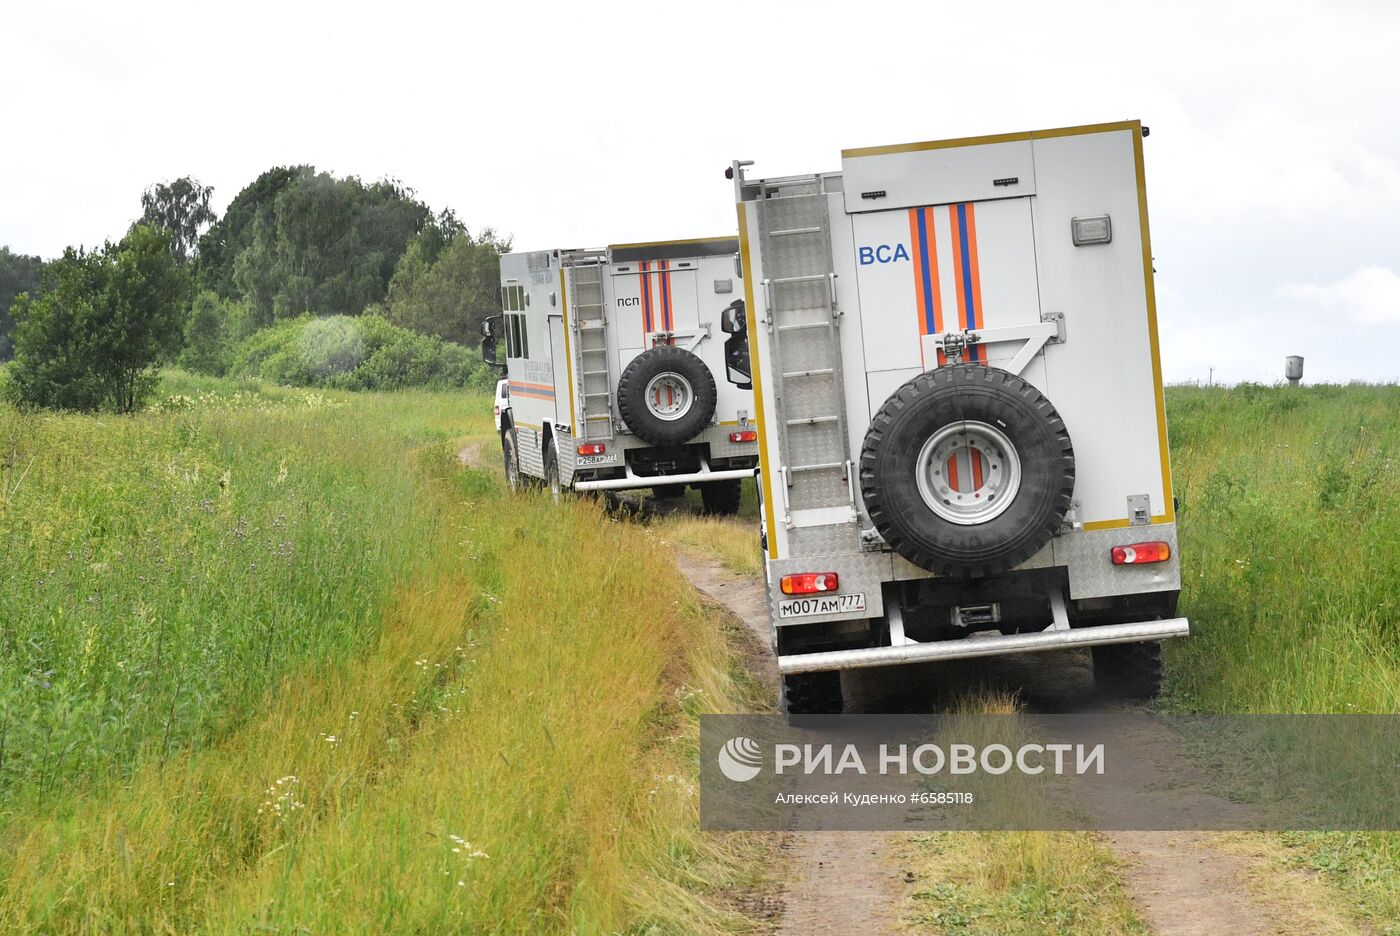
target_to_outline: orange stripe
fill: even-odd
[[[921,336],[929,334],[925,312],[926,296],[924,290],[922,272],[924,264],[924,254],[919,235],[919,220],[923,220],[929,247],[927,261],[935,334],[943,332],[943,318],[936,238],[933,208],[918,208],[909,210],[910,230],[916,292],[916,307],[919,324],[919,332]],[[946,365],[946,357],[941,350],[937,352],[938,365]],[[921,366],[927,367],[923,358],[923,344],[921,340],[920,344]]]
[[[980,490],[984,484],[983,467],[982,459],[980,451],[972,449],[970,455],[973,479],[973,491]]]
[[[511,388],[519,387],[533,389],[539,389],[553,391],[554,389],[553,385],[538,383],[533,383],[521,381],[508,381]]]
[[[664,326],[666,330],[674,330],[671,291],[671,276],[668,261],[662,260],[661,265],[663,271],[661,284],[663,313],[664,317]]]
[[[944,328],[941,289],[939,272],[934,209],[926,208],[926,225],[930,249],[929,264],[931,289],[933,294],[934,325],[936,333],[942,333]],[[941,350],[937,353],[939,366],[946,365],[947,361],[946,355]]]
[[[958,330],[967,328],[965,295],[962,288],[963,276],[960,245],[961,241],[961,233],[957,211],[957,205],[949,205],[949,215],[951,230],[951,240],[954,270],[955,288],[958,310]]]
[[[954,491],[959,492],[961,491],[960,487],[957,460],[957,451],[948,457],[947,465],[948,479],[950,488]]]
[[[926,318],[924,313],[925,297],[923,288],[922,265],[923,261],[918,228],[919,213],[923,209],[911,209],[908,213],[910,232],[910,239],[913,256],[913,267],[916,297],[916,310],[919,327],[920,337],[928,333]],[[919,346],[921,358],[921,368],[927,369],[923,356],[923,343],[921,339]]]
[[[969,202],[966,208],[967,230],[974,313],[968,321],[975,321],[977,328],[986,328],[980,285],[980,278],[974,204]],[[972,360],[986,364],[986,350],[975,344],[972,348]]]

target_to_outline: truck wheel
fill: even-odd
[[[1073,450],[1065,424],[1049,401],[1029,383],[1002,369],[975,365],[954,365],[917,375],[894,392],[872,419],[860,455],[860,479],[866,508],[876,529],[894,550],[919,567],[947,576],[985,576],[1016,567],[1041,549],[1059,529],[1072,500],[1075,475]]]
[[[693,353],[671,345],[658,345],[636,357],[623,372],[618,384],[618,404],[620,415],[630,430],[645,441],[655,445],[676,445],[690,441],[709,425],[714,416],[717,399],[716,383],[707,365]]]
[[[701,497],[704,513],[708,515],[733,516],[739,513],[742,491],[741,482],[737,479],[704,482],[700,486]]]
[[[562,499],[563,492],[556,450],[553,440],[551,438],[546,444],[543,458],[545,478],[545,484],[554,503],[558,504]]]
[[[781,678],[782,686],[781,709],[787,715],[811,714],[840,714],[844,707],[839,670],[787,675]]]
[[[522,484],[515,437],[512,429],[508,428],[501,432],[501,439],[505,477],[508,488],[511,493],[516,493],[521,490]]]
[[[1159,694],[1163,677],[1162,648],[1159,641],[1097,646],[1091,648],[1095,683],[1100,692],[1117,698],[1152,699]]]

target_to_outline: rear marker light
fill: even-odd
[[[602,443],[591,443],[578,445],[577,450],[579,455],[601,455],[606,453],[606,445]]]
[[[786,575],[781,578],[781,589],[784,594],[793,595],[833,592],[839,589],[839,579],[837,574],[833,572],[823,572],[821,573],[801,573],[793,575]]]
[[[1157,563],[1169,560],[1171,556],[1171,547],[1167,542],[1154,541],[1122,546],[1112,547],[1111,554],[1112,563],[1116,565]]]
[[[729,439],[731,443],[738,443],[753,442],[757,441],[757,432],[753,430],[743,430],[729,433]]]

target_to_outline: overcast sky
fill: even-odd
[[[1126,3],[641,3],[359,4],[358,3],[47,3],[0,11],[0,77],[6,90],[0,153],[0,244],[50,258],[68,245],[118,238],[139,210],[139,193],[149,183],[189,174],[213,186],[218,210],[259,173],[272,165],[306,163],[341,174],[399,178],[435,208],[451,206],[472,228],[493,227],[530,249],[727,233],[735,228],[732,191],[721,175],[731,158],[755,159],[761,175],[838,169],[841,148],[1136,118],[1151,126],[1146,155],[1165,371],[1169,379],[1278,380],[1286,353],[1304,354],[1308,380],[1400,379],[1400,4],[1380,2],[1153,3],[1134,13]]]

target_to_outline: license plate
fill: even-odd
[[[595,455],[577,456],[576,466],[584,466],[601,464],[615,461],[616,455],[604,454],[602,455]]]
[[[865,593],[840,595],[814,596],[781,601],[778,606],[779,619],[808,616],[864,611],[866,607]]]

